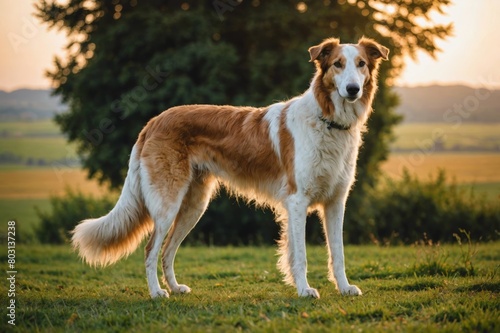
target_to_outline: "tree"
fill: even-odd
[[[393,112],[398,100],[389,85],[403,67],[403,57],[423,50],[434,56],[438,50],[435,41],[451,34],[451,26],[432,24],[429,14],[444,11],[450,0],[401,1],[396,4],[386,0],[360,1],[353,0],[323,1],[264,1],[218,0],[205,2],[193,1],[134,0],[86,1],[70,0],[62,5],[54,0],[41,0],[37,5],[37,15],[51,27],[66,31],[68,38],[66,59],[56,58],[48,76],[54,81],[55,91],[70,107],[70,112],[57,116],[56,120],[70,141],[76,142],[84,166],[92,177],[108,183],[111,188],[120,188],[125,177],[130,150],[144,124],[153,116],[174,105],[200,103],[207,103],[263,106],[298,94],[306,90],[315,68],[308,61],[307,48],[330,36],[340,37],[342,42],[355,42],[363,35],[376,39],[391,50],[391,59],[380,68],[380,86],[358,163],[358,180],[351,195],[346,222],[347,240],[356,241],[356,230],[363,227],[363,193],[375,184],[380,172],[379,165],[387,156],[392,126],[400,120]],[[208,219],[223,205],[220,199],[208,214]],[[250,232],[262,232],[258,228],[244,229]],[[229,219],[243,219],[241,215]]]

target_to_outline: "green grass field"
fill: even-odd
[[[405,150],[415,150],[422,149],[427,150],[430,144],[436,140],[441,139],[443,143],[443,148],[448,149],[452,149],[493,150],[499,151],[500,147],[500,123],[484,124],[462,124],[457,126],[452,124],[442,123],[432,123],[418,124],[410,123],[408,124],[402,124],[395,127],[394,132],[396,140],[391,145],[392,149]]]
[[[25,136],[35,137],[36,136],[62,136],[59,128],[55,122],[50,120],[45,120],[41,121],[26,121],[4,122],[0,122],[0,134],[4,136],[16,137]]]
[[[74,145],[68,144],[65,138],[61,133],[59,128],[53,121],[45,120],[44,121],[24,122],[0,122],[0,154],[11,153],[25,159],[44,159],[47,163],[64,160],[73,160],[77,159],[76,151]]]
[[[107,191],[95,183],[86,181],[84,171],[59,167],[31,168],[25,166],[3,165],[0,169],[0,234],[6,235],[8,220],[16,219],[16,330],[22,332],[63,332],[129,331],[152,332],[162,331],[185,332],[357,332],[361,331],[416,332],[500,332],[499,272],[500,264],[500,243],[477,244],[477,254],[470,258],[467,245],[423,246],[403,247],[347,246],[346,251],[347,275],[365,294],[360,297],[342,297],[326,278],[326,250],[321,247],[309,247],[309,281],[323,296],[318,300],[297,298],[295,289],[284,285],[276,268],[275,248],[221,248],[185,247],[180,250],[176,266],[179,281],[194,288],[190,295],[174,295],[167,299],[149,300],[144,270],[142,245],[131,257],[108,268],[96,269],[85,266],[69,246],[45,246],[25,243],[33,241],[33,228],[38,222],[33,206],[48,211],[50,195],[62,195],[66,186],[99,196]],[[473,186],[493,200],[500,199],[500,180],[497,172],[500,155],[491,153],[427,154],[414,171],[424,178],[440,167],[455,173],[458,183],[465,187]],[[52,122],[0,123],[0,152],[13,152],[27,158],[36,157],[53,160],[63,159],[73,152]],[[397,144],[414,149],[420,140],[425,140],[437,125],[403,125],[396,129]],[[481,130],[464,124],[460,129],[464,137],[448,135],[452,144],[465,145],[471,134],[483,136],[479,141],[490,146],[492,140],[498,142],[498,126]],[[383,167],[391,177],[398,177],[402,161],[411,161],[403,154],[395,154]],[[6,308],[8,282],[5,278],[0,287],[2,302],[1,333],[13,328],[7,323]],[[2,245],[0,257],[7,268],[7,249]],[[481,181],[471,181],[471,176],[481,175]]]
[[[462,187],[474,190],[477,195],[485,195],[488,199],[497,200],[500,198],[500,154],[488,152],[464,153],[444,152],[442,153],[431,153],[427,154],[413,153],[394,153],[390,155],[388,160],[382,163],[381,167],[384,174],[390,178],[396,179],[400,179],[405,169],[419,178],[423,180],[427,179],[431,176],[435,176],[440,169],[445,171],[449,181],[454,181]]]
[[[168,299],[150,300],[145,279],[142,249],[137,251],[129,258],[105,269],[94,269],[83,264],[68,246],[18,246],[16,254],[16,331],[21,332],[105,332],[157,332],[161,331],[180,332],[395,332],[498,332],[500,328],[500,281],[498,277],[500,264],[500,243],[478,244],[471,260],[473,271],[461,253],[468,250],[466,245],[394,247],[360,246],[346,248],[347,273],[350,280],[361,288],[365,294],[358,297],[340,296],[326,277],[326,249],[319,247],[308,247],[309,282],[320,291],[321,299],[297,298],[295,288],[283,285],[276,264],[275,248],[221,248],[187,247],[179,250],[175,268],[179,282],[188,284],[193,290],[191,294],[173,295]],[[0,331],[8,332],[5,302],[3,301]],[[2,300],[7,294],[7,280],[0,285]],[[4,247],[0,257],[6,263],[6,252]]]
[[[500,182],[496,183],[482,183],[462,184],[460,185],[462,188],[471,190],[478,194],[479,195],[483,195],[487,198],[492,200],[496,200],[500,201]]]
[[[45,137],[31,138],[27,137],[11,138],[5,138],[0,141],[0,152],[5,152],[11,150],[13,150],[16,155],[26,159],[30,158],[35,159],[43,159],[48,162],[70,159],[78,159],[74,148],[66,142],[63,137],[53,136],[55,137]]]
[[[18,241],[25,243],[29,243],[35,241],[34,228],[40,222],[36,214],[35,207],[43,211],[50,211],[50,203],[49,199],[0,199],[0,219],[1,223],[0,228],[0,235],[7,235],[7,221],[14,220],[18,222],[17,227],[17,231]]]

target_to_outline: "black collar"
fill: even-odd
[[[343,125],[338,123],[334,121],[331,121],[322,117],[318,118],[327,125],[327,129],[334,129],[341,130],[345,131],[350,129],[352,127],[349,125]]]

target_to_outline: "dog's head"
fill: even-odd
[[[320,73],[323,85],[327,91],[333,91],[336,89],[339,95],[347,101],[353,103],[362,97],[365,90],[365,86],[375,78],[380,61],[388,59],[389,50],[371,39],[365,38],[361,38],[357,44],[340,44],[340,40],[333,38],[324,40],[321,44],[309,48],[310,57],[310,61],[315,63]]]

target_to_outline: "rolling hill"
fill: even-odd
[[[431,86],[411,87],[396,87],[395,91],[399,94],[401,103],[396,111],[404,117],[403,123],[454,123],[460,121],[466,123],[482,123],[500,122],[500,90],[496,90],[478,89],[465,86],[444,86],[435,85]]]
[[[397,109],[397,113],[403,115],[405,123],[428,123],[432,122],[447,123],[452,123],[459,120],[465,123],[484,123],[500,122],[500,90],[477,89],[465,86],[436,86],[406,87],[394,87],[395,91],[399,94],[401,103]],[[68,108],[61,101],[60,97],[51,95],[50,90],[39,90],[22,89],[11,92],[0,91],[0,121],[23,120],[39,120],[52,118],[57,113],[62,112]]]
[[[48,90],[19,89],[11,92],[0,91],[0,121],[25,120],[41,120],[53,118],[55,114],[66,110],[67,106],[62,103],[60,97],[51,95],[51,91]]]

